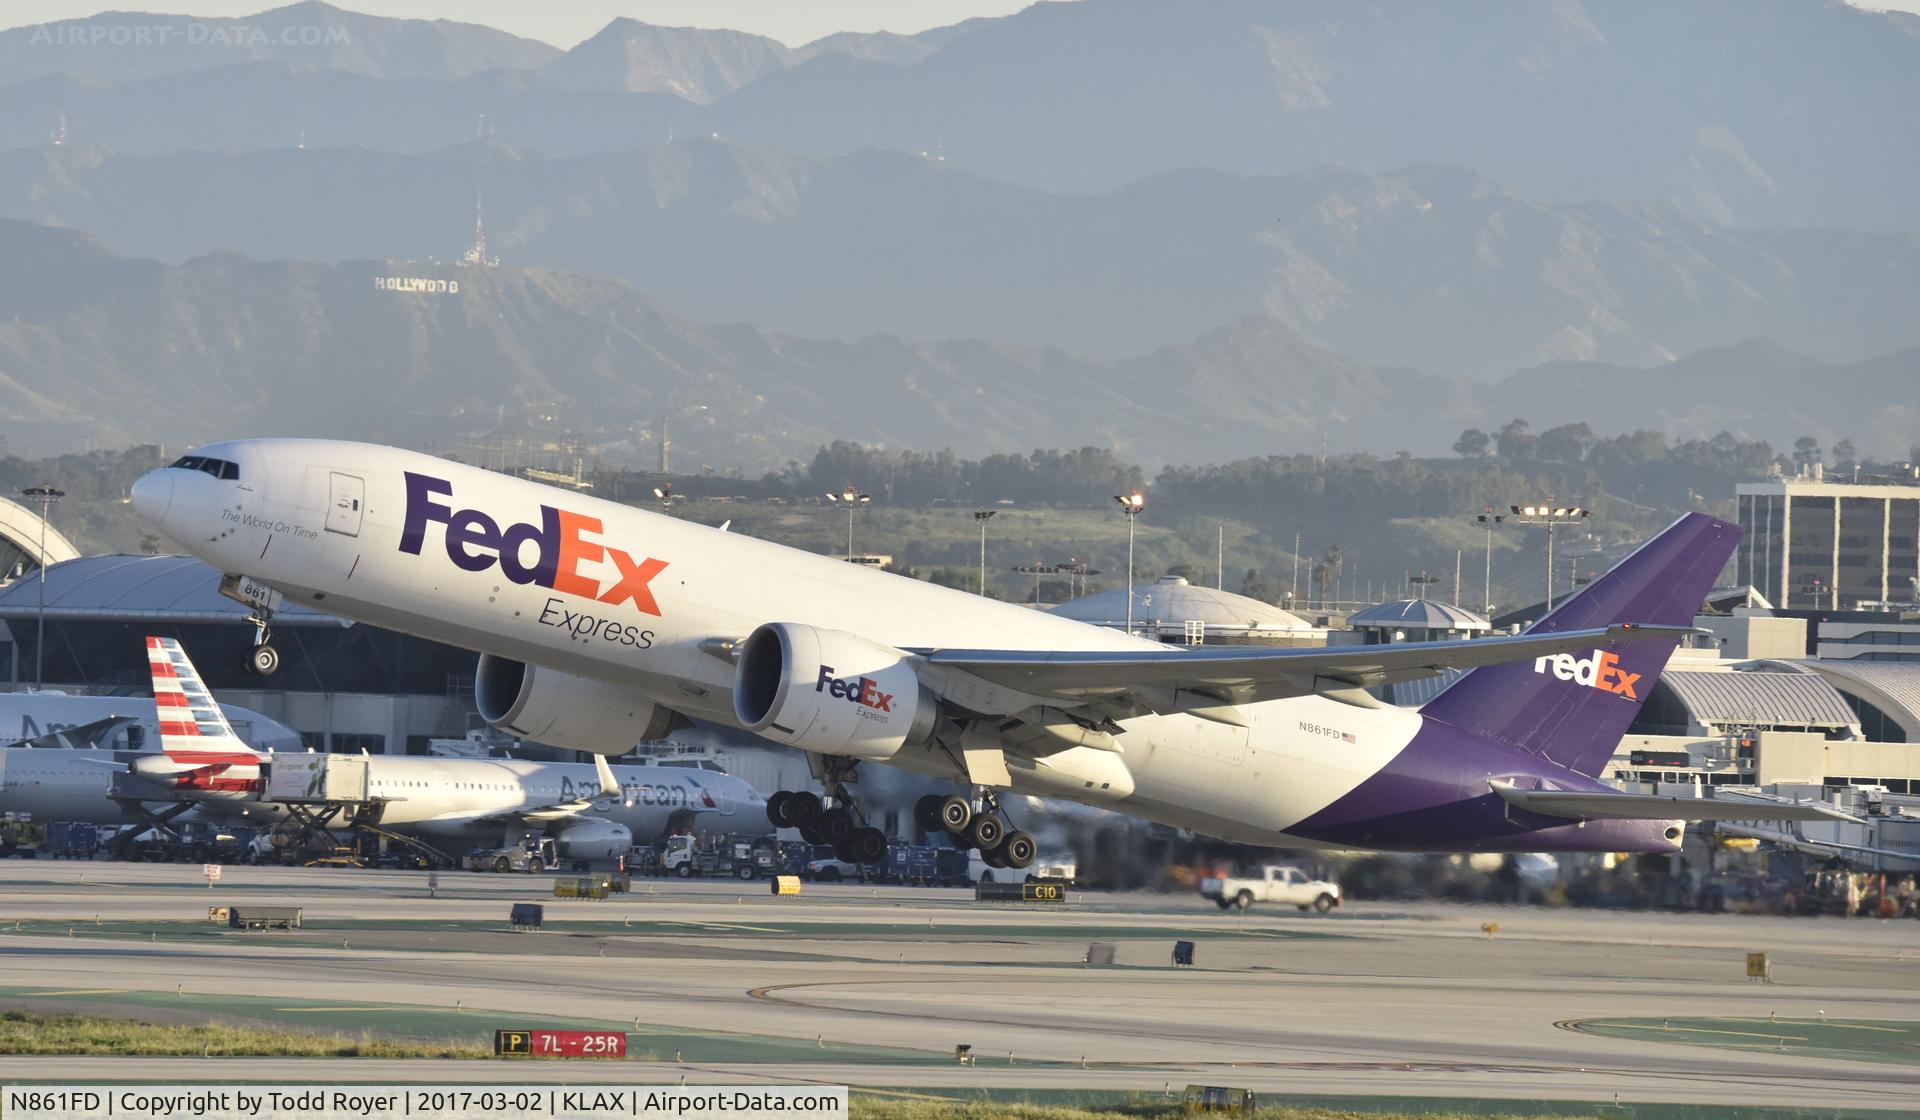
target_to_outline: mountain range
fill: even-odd
[[[1156,0],[1077,0],[912,36],[834,36],[798,49],[738,32],[659,28],[621,20],[566,52],[461,23],[384,20],[309,2],[248,18],[264,28],[353,26],[344,44],[220,50],[190,45],[60,50],[34,36],[185,17],[116,17],[0,32],[0,147],[44,142],[64,113],[74,139],[135,153],[308,143],[425,151],[474,139],[483,114],[501,142],[551,155],[572,155],[712,133],[810,156],[838,156],[867,148],[936,153],[985,177],[1052,190],[1102,191],[1187,166],[1254,175],[1292,174],[1333,163],[1375,173],[1427,162],[1467,167],[1553,205],[1602,199],[1670,203],[1700,219],[1735,227],[1913,228],[1905,185],[1920,177],[1920,148],[1893,107],[1920,103],[1920,16],[1860,10],[1835,0],[1702,0],[1678,6],[1607,0],[1487,0],[1470,19],[1426,0],[1218,0],[1198,5]]]
[[[1171,172],[1101,195],[1060,194],[995,182],[935,159],[878,151],[822,160],[720,141],[700,140],[569,159],[543,159],[494,143],[416,154],[333,148],[126,156],[80,144],[0,152],[0,215],[90,231],[117,252],[177,262],[224,248],[257,258],[326,261],[457,256],[473,237],[475,195],[483,185],[489,248],[511,264],[621,277],[683,315],[706,321],[743,320],[802,336],[853,339],[880,332],[932,338],[980,337],[1115,356],[1188,341],[1236,317],[1271,313],[1329,349],[1374,363],[1491,379],[1539,362],[1562,359],[1648,365],[1765,333],[1791,349],[1856,361],[1920,341],[1920,236],[1824,230],[1742,231],[1713,226],[1665,204],[1547,205],[1467,171],[1429,165],[1373,176],[1334,166],[1295,176],[1257,177],[1202,170]]]
[[[329,434],[417,442],[540,419],[644,458],[667,414],[677,448],[715,463],[769,470],[836,437],[914,448],[956,447],[972,454],[1047,446],[1102,445],[1140,463],[1226,459],[1330,446],[1388,448],[1443,455],[1461,428],[1523,416],[1537,427],[1585,419],[1601,432],[1667,423],[1685,435],[1726,428],[1787,443],[1795,434],[1852,435],[1864,450],[1901,448],[1920,418],[1908,387],[1920,371],[1920,349],[1843,367],[1752,345],[1697,356],[1655,372],[1559,362],[1492,385],[1355,361],[1321,347],[1275,316],[1253,315],[1183,344],[1119,359],[974,339],[931,341],[876,334],[853,342],[811,340],[744,324],[704,325],[667,312],[623,281],[533,269],[450,267],[394,262],[263,262],[220,251],[176,266],[115,256],[80,233],[0,220],[0,299],[14,314],[0,325],[0,431],[32,446],[188,442],[242,433]],[[1862,398],[1882,407],[1872,429],[1848,427]]]

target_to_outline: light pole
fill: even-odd
[[[870,495],[859,492],[849,483],[841,493],[828,493],[826,496],[829,501],[844,505],[847,510],[848,520],[847,539],[847,559],[851,563],[854,557],[854,513],[857,508],[870,502]]]
[[[1490,620],[1491,616],[1491,551],[1494,528],[1505,520],[1505,516],[1495,513],[1494,508],[1489,506],[1477,517],[1477,521],[1483,526],[1486,532],[1486,552],[1483,594],[1483,612]]]
[[[979,594],[984,598],[986,590],[986,544],[987,522],[998,511],[978,508],[973,515],[978,525],[980,533]]]
[[[1553,500],[1551,495],[1546,505],[1510,506],[1511,513],[1517,522],[1532,524],[1546,524],[1548,532],[1546,560],[1547,610],[1551,611],[1554,606],[1553,574],[1555,526],[1560,523],[1575,522],[1592,517],[1592,511],[1579,507],[1558,507],[1551,504]]]
[[[1115,496],[1116,502],[1120,504],[1128,523],[1127,598],[1126,631],[1130,636],[1133,632],[1134,592],[1133,588],[1135,528],[1138,516],[1144,508],[1144,496],[1135,488],[1124,495]]]
[[[65,496],[65,492],[49,485],[25,488],[23,495],[38,501],[40,505],[38,588],[38,600],[36,634],[36,657],[35,690],[43,690],[44,681],[45,609],[45,585],[47,565],[46,534],[51,505]]]

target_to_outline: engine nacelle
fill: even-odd
[[[611,863],[631,849],[633,842],[632,833],[627,826],[611,820],[596,818],[586,818],[553,831],[557,855],[563,860],[590,863]]]
[[[678,714],[629,686],[564,673],[483,653],[475,674],[475,701],[479,714],[490,726],[521,738],[556,747],[613,756],[625,754],[638,742],[662,738],[675,727]]]
[[[891,758],[904,744],[923,742],[932,737],[938,707],[904,652],[844,632],[797,624],[773,623],[760,626],[746,639],[736,669],[733,697],[736,718],[744,728],[778,742],[813,752],[879,761]]]

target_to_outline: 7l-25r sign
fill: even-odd
[[[495,1055],[501,1057],[600,1058],[624,1058],[626,1054],[626,1036],[623,1032],[538,1029],[498,1029],[495,1040]]]

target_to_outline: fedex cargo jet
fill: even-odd
[[[1180,648],[404,450],[347,442],[263,438],[210,445],[136,482],[131,503],[147,522],[222,572],[262,625],[258,665],[271,667],[270,614],[285,595],[337,615],[480,651],[476,704],[494,726],[552,745],[614,755],[666,731],[679,713],[728,724],[806,752],[829,797],[787,792],[768,798],[768,817],[865,861],[884,856],[886,836],[864,823],[849,786],[861,765],[891,764],[956,782],[959,793],[919,804],[921,822],[979,847],[990,865],[1028,865],[1034,843],[999,810],[998,790],[1070,799],[1249,844],[1424,851],[1675,851],[1688,818],[1817,818],[1826,809],[1625,795],[1596,778],[1736,545],[1736,526],[1688,514],[1521,635],[1464,641],[1318,649]],[[1418,713],[1381,705],[1364,690],[1452,666],[1472,670]]]

